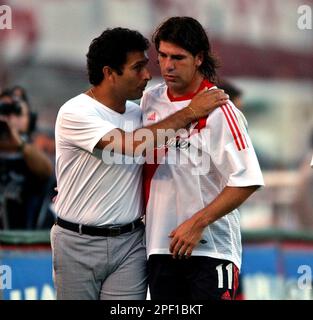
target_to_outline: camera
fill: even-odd
[[[22,109],[18,102],[0,102],[0,116],[7,116],[14,115],[18,116],[21,115],[22,111]],[[0,139],[3,140],[7,139],[8,138],[10,133],[9,130],[7,123],[0,118]]]
[[[22,111],[21,107],[19,103],[15,101],[11,101],[13,102],[0,102],[0,115],[4,116],[8,116],[13,114],[17,115],[21,115]]]

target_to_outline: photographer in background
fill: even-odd
[[[48,180],[52,174],[52,165],[48,157],[31,143],[28,135],[29,125],[29,108],[22,99],[18,100],[15,96],[11,95],[8,89],[0,95],[0,228],[9,229],[30,229],[34,227],[34,220],[41,204],[39,199],[43,197],[42,193]]]
[[[10,89],[10,95],[11,95],[15,101],[19,101],[21,104],[27,108],[27,114],[29,119],[28,122],[28,126],[26,130],[25,131],[26,133],[30,138],[36,129],[37,113],[31,110],[31,105],[26,91],[23,87],[19,86],[15,86]]]

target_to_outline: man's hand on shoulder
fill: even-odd
[[[209,90],[208,88],[204,88],[204,89],[194,96],[190,103],[187,107],[188,108],[193,112],[195,120],[197,120],[203,117],[205,117],[216,108],[221,106],[227,102],[229,98],[229,97],[224,91],[224,90],[219,89],[215,89]]]

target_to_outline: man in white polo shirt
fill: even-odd
[[[149,280],[149,287],[152,300],[166,299],[207,300],[234,299],[238,283],[238,272],[241,266],[241,239],[238,207],[264,182],[258,162],[245,126],[246,119],[231,101],[227,101],[221,108],[217,108],[209,115],[192,124],[189,129],[176,138],[169,141],[162,147],[155,150],[155,163],[145,165],[146,228]],[[153,36],[161,72],[165,82],[147,90],[141,101],[144,127],[157,122],[186,107],[194,96],[204,87],[214,88],[216,64],[206,33],[198,21],[188,17],[173,17],[161,24]]]
[[[54,279],[58,299],[145,299],[147,286],[146,263],[146,252],[143,239],[144,227],[141,218],[144,213],[142,201],[142,165],[134,161],[129,161],[143,153],[145,149],[152,148],[163,134],[158,129],[170,129],[174,131],[207,114],[214,108],[223,104],[228,97],[221,89],[211,93],[204,89],[187,107],[161,122],[141,129],[141,110],[137,104],[127,101],[140,98],[147,83],[151,78],[147,68],[148,59],[146,53],[149,43],[140,33],[124,28],[107,29],[91,43],[87,57],[89,80],[92,86],[89,90],[66,102],[60,109],[57,117],[55,130],[56,148],[56,171],[58,194],[55,204],[58,219],[51,232]],[[110,162],[112,153],[120,154],[120,163]]]

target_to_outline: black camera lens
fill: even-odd
[[[15,115],[21,115],[22,111],[22,109],[19,103],[17,102],[5,103],[1,103],[0,101],[0,115],[7,116],[14,114]]]

